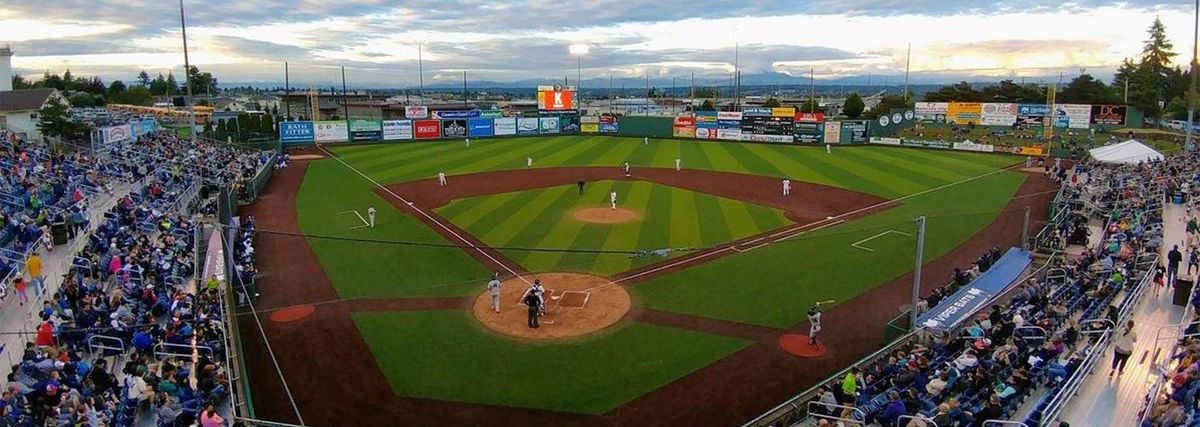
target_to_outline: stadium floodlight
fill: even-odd
[[[590,46],[586,44],[570,44],[568,48],[569,53],[577,57],[577,72],[576,93],[581,95],[580,89],[581,85],[581,65],[582,57],[588,54],[590,50]]]
[[[573,44],[568,47],[570,55],[580,55],[580,56],[589,54],[590,46],[586,44]]]

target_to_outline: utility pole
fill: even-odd
[[[911,42],[909,42],[908,45],[906,57],[906,64],[904,86],[904,99],[906,103],[908,101],[909,93],[909,77],[911,61]]]
[[[815,113],[817,108],[815,97],[815,70],[812,68],[810,68],[810,99],[813,105],[811,105],[811,109],[810,113]]]
[[[734,104],[735,110],[740,104],[740,42],[735,42],[735,58],[734,81],[735,86],[734,89]]]
[[[644,115],[649,116],[649,111],[651,99],[650,98],[650,93],[649,78],[648,74],[645,75],[646,95],[646,103],[645,108]]]
[[[1200,41],[1200,0],[1196,0],[1195,4],[1194,21],[1193,56],[1191,66],[1189,72],[1192,78],[1189,92],[1188,123],[1186,127],[1186,139],[1184,147],[1185,151],[1189,152],[1195,150],[1194,141],[1193,125],[1195,118],[1197,78],[1197,48]]]
[[[190,65],[188,53],[186,30],[186,22],[184,12],[183,0],[179,0],[180,16],[185,65],[185,80],[187,100],[186,102],[189,108],[189,114],[190,126],[189,131],[190,141],[194,144],[196,140],[195,131],[196,125],[195,108],[192,97],[192,88],[190,80]]]
[[[342,92],[342,101],[344,113],[343,119],[348,123],[349,119],[348,109],[347,90],[345,74],[345,70],[344,66],[341,66],[341,73],[343,89]]]
[[[924,241],[926,226],[926,218],[922,216],[916,219],[917,229],[917,235],[912,297],[910,312],[910,331],[915,330],[917,326],[918,315],[917,310],[919,300],[923,259]]]
[[[468,108],[468,102],[467,79],[467,72],[465,69],[463,72],[463,93],[464,109]]]
[[[672,77],[672,86],[671,97],[670,97],[672,101],[672,112],[675,113],[676,109],[674,104],[677,104],[673,101],[675,100],[676,82],[676,77]]]
[[[418,55],[419,77],[419,99],[422,105],[425,105],[423,86],[423,63],[422,50],[423,42],[419,42],[418,47]]]
[[[291,121],[290,106],[290,84],[288,62],[285,61],[285,100],[286,118]]]
[[[689,104],[692,108],[693,112],[695,111],[694,101],[695,77],[693,71],[691,74],[691,79],[689,97]]]

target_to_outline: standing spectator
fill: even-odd
[[[1173,246],[1172,251],[1169,251],[1167,256],[1168,260],[1168,275],[1167,279],[1169,284],[1174,284],[1175,279],[1177,278],[1179,266],[1183,258],[1182,254],[1179,250],[1177,244]]]
[[[25,266],[26,270],[30,276],[35,298],[41,294],[39,290],[42,285],[44,280],[43,271],[43,266],[42,261],[37,251],[33,251],[30,256],[26,259]]]
[[[1126,364],[1133,351],[1133,346],[1136,341],[1136,334],[1133,330],[1134,326],[1134,320],[1129,320],[1126,325],[1119,333],[1115,341],[1114,348],[1114,357],[1110,371],[1109,377],[1112,377],[1114,372],[1121,376]]]

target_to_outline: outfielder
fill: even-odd
[[[644,145],[648,145],[648,137],[644,137]]]
[[[627,177],[631,176],[630,169],[630,165],[628,161],[625,161],[623,165],[624,175]]]
[[[376,209],[375,209],[373,205],[369,206],[367,210],[369,222],[369,227],[374,229],[375,225]]]
[[[782,182],[782,192],[784,196],[786,196],[790,195],[791,186],[791,182],[790,179],[789,179],[784,178]]]
[[[496,314],[500,313],[500,305],[501,283],[498,278],[499,276],[499,272],[493,274],[492,279],[487,284],[487,288],[491,295],[491,307]]]
[[[681,160],[680,158],[676,158],[675,161],[675,168],[677,172],[681,170]]]
[[[447,182],[446,175],[444,172],[439,172],[438,175],[438,180],[439,186],[446,186]]]
[[[469,148],[471,145],[470,140],[469,138],[465,138],[465,146]]]
[[[610,197],[611,209],[614,210],[616,209],[617,197],[617,193],[614,188],[610,193]]]
[[[533,161],[532,157],[527,157],[527,168],[532,168],[533,162]]]
[[[827,154],[831,154],[831,144],[827,143],[826,142],[825,146]]]
[[[808,318],[810,322],[809,343],[811,345],[817,345],[817,337],[821,329],[821,312],[818,304],[812,307],[808,312]]]

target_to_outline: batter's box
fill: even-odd
[[[566,308],[583,308],[586,304],[590,294],[589,292],[571,291],[564,291],[559,300],[559,305]]]

